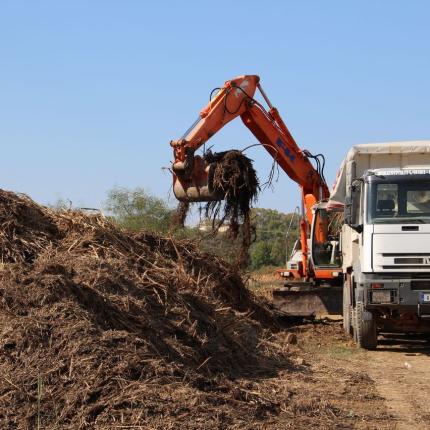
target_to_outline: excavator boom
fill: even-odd
[[[306,214],[309,222],[312,216],[310,210],[311,206],[318,201],[329,196],[329,191],[325,182],[322,177],[309,160],[307,153],[301,151],[276,109],[271,104],[267,96],[261,87],[259,77],[255,75],[245,75],[226,82],[223,86],[200,113],[198,120],[194,123],[181,139],[171,141],[175,159],[172,167],[174,174],[174,193],[179,200],[186,201],[200,201],[217,200],[221,197],[216,195],[211,188],[210,179],[210,172],[211,166],[204,161],[202,157],[195,155],[195,151],[203,145],[215,134],[228,123],[239,116],[261,144],[266,149],[288,176],[301,187]],[[269,106],[269,110],[265,109],[253,96],[258,88]]]
[[[318,163],[316,168],[309,159],[315,157],[307,151],[301,150],[292,136],[277,110],[272,104],[260,84],[260,78],[256,75],[244,75],[225,82],[224,86],[213,91],[209,102],[201,111],[197,120],[180,139],[170,142],[174,152],[173,173],[173,189],[178,201],[210,201],[223,199],[222,195],[217,194],[211,182],[213,177],[214,163],[208,163],[203,156],[196,155],[196,151],[229,122],[239,117],[260,143],[269,153],[288,176],[299,185],[302,195],[303,216],[300,223],[300,238],[302,258],[302,266],[297,275],[306,281],[315,276],[308,263],[308,240],[314,217],[312,209],[316,203],[329,197],[329,191]],[[321,243],[326,239],[327,226],[321,223],[317,225],[317,235]],[[268,110],[254,97],[258,89],[268,106]]]

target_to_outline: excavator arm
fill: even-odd
[[[196,150],[200,147],[229,122],[239,116],[257,139],[276,161],[286,174],[301,187],[304,206],[307,210],[307,219],[311,222],[311,215],[309,210],[315,202],[329,196],[329,191],[322,177],[309,160],[307,152],[300,149],[276,109],[272,105],[261,87],[258,76],[254,75],[238,77],[225,83],[216,95],[200,113],[198,120],[194,123],[181,139],[172,141],[171,145],[174,149],[174,156],[175,160],[173,164],[175,196],[180,200],[203,201],[216,199],[220,197],[212,194],[208,183],[210,166],[206,164],[202,158],[194,155]],[[270,108],[267,110],[257,101],[253,97],[258,88]]]
[[[243,122],[289,177],[297,183],[301,189],[302,195],[302,204],[306,218],[301,221],[301,240],[303,255],[303,271],[307,273],[307,245],[308,229],[312,221],[312,207],[316,202],[329,196],[329,190],[321,174],[313,165],[309,159],[310,154],[300,149],[279,114],[276,108],[271,105],[270,101],[260,85],[258,75],[247,75],[238,77],[225,83],[200,113],[199,117],[182,138],[171,142],[174,152],[174,160],[172,168],[174,175],[174,192],[179,201],[207,201],[223,199],[217,195],[211,186],[211,174],[214,166],[206,162],[203,156],[195,155],[195,151],[204,144],[216,133],[229,122],[240,116]],[[258,88],[269,107],[267,111],[253,96]]]
[[[182,138],[171,142],[171,146],[174,148],[175,162],[185,161],[188,152],[197,150],[200,147],[229,122],[239,116],[246,111],[248,107],[245,101],[252,99],[259,84],[259,77],[254,75],[248,76],[241,76],[226,82],[223,87],[214,89],[211,94],[211,100],[201,111],[196,121],[185,133]],[[212,96],[216,91],[216,95]]]

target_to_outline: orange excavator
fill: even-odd
[[[277,305],[288,313],[305,316],[320,313],[337,313],[341,304],[341,289],[335,288],[341,281],[341,266],[338,235],[339,215],[326,211],[326,202],[329,196],[329,191],[323,173],[324,157],[320,154],[314,156],[308,151],[300,149],[277,110],[271,103],[261,86],[259,77],[255,75],[244,75],[228,81],[220,88],[216,88],[211,94],[210,101],[201,111],[199,117],[180,139],[171,141],[174,154],[174,160],[172,165],[174,194],[179,201],[194,202],[219,200],[224,198],[217,194],[212,185],[214,163],[208,163],[204,157],[196,154],[197,150],[225,125],[239,116],[243,122],[286,174],[300,186],[302,212],[300,222],[300,247],[296,247],[286,268],[277,272],[285,279],[285,286],[275,291],[273,295]],[[268,106],[268,110],[254,98],[257,88]],[[316,160],[316,167],[312,164],[311,159]]]

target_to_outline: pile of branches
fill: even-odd
[[[229,232],[232,237],[237,238],[241,233],[242,241],[241,250],[238,259],[238,263],[239,267],[246,267],[249,262],[249,248],[255,235],[255,229],[252,224],[250,216],[252,204],[256,201],[260,190],[259,181],[251,160],[240,151],[234,150],[217,153],[206,152],[204,160],[208,163],[215,163],[212,184],[215,193],[223,197],[223,200],[211,201],[206,204],[205,211],[205,216],[213,220],[213,223],[218,222],[218,228],[227,221],[229,225]]]
[[[231,238],[235,239],[241,236],[241,246],[236,265],[241,268],[245,268],[249,263],[249,247],[255,239],[255,228],[251,221],[251,206],[256,202],[260,188],[259,181],[251,159],[245,156],[241,151],[233,150],[217,153],[213,153],[209,150],[204,155],[205,162],[213,165],[209,180],[214,195],[219,196],[217,200],[208,201],[203,210],[205,218],[212,220],[212,230],[216,234],[221,226],[227,223],[229,227],[228,232]],[[183,225],[190,207],[189,202],[180,202],[172,219],[173,229]]]
[[[148,428],[227,428],[239,418],[251,423],[263,416],[277,414],[280,408],[275,398],[250,394],[252,383],[243,381],[273,375],[282,367],[288,366],[288,355],[280,348],[275,347],[267,339],[276,327],[275,317],[268,307],[254,298],[244,286],[236,269],[213,256],[200,253],[193,243],[142,233],[137,234],[123,231],[103,217],[72,211],[56,212],[38,205],[29,198],[0,190],[0,251],[2,264],[0,272],[0,429],[41,428],[47,429],[62,428],[87,429],[123,426],[141,426]]]

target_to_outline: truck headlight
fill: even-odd
[[[392,297],[391,290],[372,290],[371,293],[371,303],[378,304],[391,303],[392,301]]]

